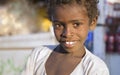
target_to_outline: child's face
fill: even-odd
[[[96,26],[92,24],[89,21],[88,15],[86,9],[83,7],[78,6],[80,5],[74,5],[68,6],[70,5],[63,5],[65,6],[56,7],[52,16],[52,19],[54,30],[55,35],[61,46],[66,50],[71,51],[69,52],[73,51],[72,52],[76,50],[80,50],[80,49],[84,48],[84,43],[87,36],[89,30],[93,28],[93,26]]]

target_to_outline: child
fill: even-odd
[[[106,65],[102,60],[91,53],[86,48],[84,45],[84,43],[88,34],[89,30],[94,30],[96,26],[98,16],[98,12],[97,7],[98,0],[50,0],[46,3],[48,3],[48,13],[49,17],[53,24],[53,27],[56,38],[58,40],[59,44],[58,46],[53,49],[53,50],[46,47],[39,47],[34,49],[31,55],[28,60],[26,67],[26,70],[22,73],[25,75],[109,75],[109,73],[108,69]]]

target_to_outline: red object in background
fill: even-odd
[[[115,43],[115,37],[113,33],[108,33],[106,37],[106,51],[107,53],[111,53],[115,52],[115,45],[114,47]]]
[[[115,49],[117,53],[120,53],[120,32],[118,33],[116,33],[115,38]]]
[[[114,17],[108,16],[107,17],[105,21],[106,25],[111,26],[119,25],[120,23],[120,14],[118,17]]]

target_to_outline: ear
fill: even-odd
[[[90,24],[90,30],[92,31],[96,28],[98,16],[97,14],[96,17],[92,19],[91,23]]]

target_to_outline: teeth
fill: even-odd
[[[66,44],[69,44],[69,42],[66,42]]]
[[[66,44],[71,44],[71,45],[75,43],[73,42],[66,42]]]

